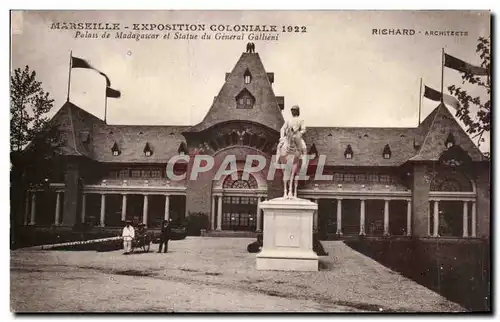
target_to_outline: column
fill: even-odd
[[[100,226],[103,227],[105,226],[105,215],[106,199],[106,195],[105,194],[101,194],[101,201],[100,218]]]
[[[384,201],[384,236],[389,236],[389,200],[387,199],[385,200]]]
[[[411,214],[412,208],[411,199],[409,200],[407,200],[407,236],[411,236],[412,235],[411,230]]]
[[[463,237],[468,237],[468,203],[467,201],[463,201]]]
[[[438,237],[439,236],[438,232],[439,226],[439,201],[435,200],[437,201],[434,201],[434,212],[433,210],[434,216],[434,228],[433,235],[434,237]]]
[[[216,230],[220,231],[221,230],[222,220],[222,196],[218,196],[218,203],[217,220],[217,226]]]
[[[366,200],[362,199],[360,201],[360,232],[359,234],[363,236],[366,234],[365,231],[365,201]]]
[[[31,197],[31,210],[30,225],[35,225],[36,209],[36,193],[37,192],[33,191]]]
[[[211,201],[211,205],[210,222],[210,227],[211,231],[215,230],[215,205],[216,199],[215,195],[212,195]]]
[[[81,213],[81,222],[83,223],[85,222],[86,210],[86,193],[82,194],[82,198]]]
[[[123,222],[126,221],[127,205],[127,195],[123,193],[122,198],[121,216],[121,219]]]
[[[144,223],[147,227],[148,219],[148,195],[146,194],[144,194],[143,211],[143,225]]]
[[[318,208],[314,213],[313,216],[313,231],[318,231],[318,221],[319,205]],[[313,199],[313,202],[317,204],[318,206],[318,199]]]
[[[171,195],[167,194],[165,196],[165,202],[164,219],[165,221],[169,221],[170,219],[169,214],[170,196]]]
[[[427,236],[431,236],[430,228],[431,224],[431,212],[429,209],[427,224]],[[430,206],[429,207],[430,209]]]
[[[342,199],[337,199],[337,235],[342,236]]]
[[[258,200],[257,208],[256,219],[256,232],[260,232],[261,220],[261,208],[260,210],[261,197],[259,197]]]
[[[25,226],[28,225],[29,211],[29,205],[30,201],[29,196],[29,191],[26,191],[25,205],[24,214],[24,224]]]
[[[476,203],[477,202],[473,201],[471,207],[471,237],[476,237]]]
[[[55,216],[54,225],[58,226],[60,223],[60,192],[57,192],[56,195],[56,201],[55,212]]]

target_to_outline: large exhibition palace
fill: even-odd
[[[225,74],[225,81],[203,120],[193,126],[145,126],[108,124],[70,102],[65,103],[51,121],[58,126],[64,142],[61,152],[64,163],[47,181],[48,189],[42,185],[33,185],[21,204],[17,222],[21,225],[72,227],[79,222],[90,222],[103,227],[121,227],[124,220],[143,222],[149,228],[158,227],[163,219],[180,220],[192,214],[205,214],[209,219],[208,231],[237,231],[256,232],[262,230],[262,211],[258,208],[261,201],[280,196],[283,190],[281,177],[268,180],[266,169],[243,178],[243,167],[247,154],[261,155],[270,161],[276,149],[280,129],[284,122],[283,113],[290,113],[290,106],[286,105],[284,97],[275,95],[272,84],[280,79],[265,69],[258,53],[246,52],[241,55],[232,71]],[[331,180],[301,180],[298,192],[300,198],[306,198],[318,203],[318,210],[314,217],[314,228],[321,238],[355,235],[477,238],[490,236],[490,164],[461,127],[445,105],[440,104],[415,128],[314,127],[309,123],[304,137],[309,153],[316,156],[309,166],[313,173],[320,155],[327,157],[323,173],[331,175]],[[200,154],[211,155],[218,164],[228,155],[234,155],[238,161],[237,176],[228,175],[213,181],[216,168],[199,174],[197,180],[168,180],[166,173],[167,161],[178,155],[194,156]],[[174,167],[175,174],[190,173],[193,164],[191,160],[177,162]]]

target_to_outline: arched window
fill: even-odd
[[[244,74],[244,83],[246,84],[250,84],[251,80],[252,80],[252,76],[249,70],[247,69]]]
[[[430,185],[430,191],[437,191],[446,192],[444,191],[453,192],[473,192],[473,187],[471,181],[463,173],[444,168],[440,168],[435,175]]]
[[[243,175],[243,171],[238,171],[238,179],[234,181],[231,175],[226,176],[228,177],[223,181],[223,188],[225,189],[229,188],[236,189],[256,189],[258,188],[258,184],[255,178],[252,174],[248,174],[248,180],[244,180],[242,177]]]

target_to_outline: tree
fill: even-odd
[[[462,78],[462,84],[468,83],[479,87],[485,90],[487,94],[487,100],[482,100],[480,96],[472,97],[466,90],[454,85],[448,87],[449,92],[453,95],[460,101],[461,105],[457,111],[456,116],[465,123],[467,133],[471,134],[473,139],[477,138],[479,147],[484,140],[483,135],[491,130],[491,87],[490,66],[491,62],[490,53],[490,42],[488,38],[480,37],[476,48],[476,52],[479,56],[481,60],[481,66],[489,71],[485,81],[484,76],[475,76],[470,73],[463,73]],[[471,107],[477,107],[476,115],[471,115]]]
[[[36,71],[31,71],[27,65],[23,70],[19,68],[15,69],[11,75],[10,90],[10,111],[11,115],[10,119],[11,167],[11,210],[11,227],[15,227],[22,216],[16,216],[16,212],[22,213],[24,201],[30,184],[42,184],[46,182],[45,178],[50,178],[53,171],[58,171],[58,167],[52,163],[57,160],[56,156],[61,143],[58,127],[52,126],[47,115],[53,106],[54,100],[50,98],[49,93],[44,91],[41,82],[36,80]]]
[[[27,144],[47,131],[48,119],[46,115],[52,108],[54,100],[49,97],[49,93],[42,90],[42,83],[36,80],[36,71],[30,71],[29,66],[25,66],[24,70],[17,68],[11,76],[11,80],[10,87],[11,91],[10,96],[11,97],[10,108],[11,117],[10,121],[11,133],[10,137],[11,151],[21,151]]]

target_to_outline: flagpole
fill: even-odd
[[[442,65],[441,82],[441,102],[443,105],[444,95],[444,48],[442,48]]]
[[[420,84],[419,99],[419,103],[418,120],[418,125],[420,125],[421,121],[421,110],[422,94],[422,78],[420,78]]]
[[[69,102],[70,88],[71,75],[72,65],[72,50],[70,50],[69,68],[69,70],[68,84],[67,95],[67,102]]]
[[[107,88],[106,86],[105,95],[105,108],[104,119],[104,123],[107,124],[107,120],[106,122],[107,116]]]

